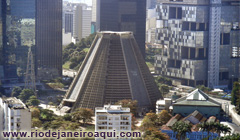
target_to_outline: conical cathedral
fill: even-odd
[[[141,54],[138,46],[132,32],[112,32],[107,31],[103,32],[99,32],[96,36],[89,51],[82,64],[77,74],[63,100],[60,107],[66,106],[71,107],[71,111],[73,111],[77,108],[88,108],[95,109],[95,107],[101,107],[105,104],[113,104],[120,100],[124,99],[128,99],[137,100],[139,109],[150,109],[154,108],[156,101],[160,98],[162,98],[151,74]]]

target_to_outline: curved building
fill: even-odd
[[[96,107],[100,107],[106,104],[113,104],[120,100],[124,99],[128,99],[137,100],[138,102],[139,111],[146,111],[150,109],[154,108],[156,102],[161,96],[152,76],[142,56],[138,46],[132,32],[114,32],[106,31],[97,33],[95,38],[90,49],[77,74],[60,106],[67,106],[71,107],[73,112],[77,108],[89,108],[93,109]]]

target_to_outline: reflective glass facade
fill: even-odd
[[[35,8],[35,0],[1,0],[2,16],[2,29],[4,30],[0,30],[3,34],[3,46],[4,54],[3,52],[4,66],[4,79],[18,78],[24,76],[24,74],[27,64],[27,54],[29,47],[34,47],[35,45],[35,13],[36,15]]]

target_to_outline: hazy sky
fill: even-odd
[[[81,3],[85,3],[90,6],[92,5],[92,0],[62,0],[65,1],[74,2],[75,3],[76,2]]]

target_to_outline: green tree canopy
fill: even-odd
[[[207,93],[211,91],[211,88],[206,87],[203,85],[199,85],[195,87],[199,89],[201,90],[202,90],[202,91]]]
[[[169,114],[167,110],[162,110],[158,115],[157,113],[158,118],[158,122],[157,122],[159,126],[161,126],[165,124],[170,120],[172,116]]]
[[[32,118],[40,118],[40,110],[37,108],[35,107],[31,109]]]
[[[160,84],[164,84],[170,86],[172,86],[172,80],[168,78],[160,76],[159,76],[155,78],[156,83]]]
[[[45,121],[50,121],[54,120],[55,115],[56,116],[52,110],[45,109],[41,109],[40,112],[40,120]]]
[[[238,97],[239,99],[240,93],[240,86],[239,82],[234,82],[233,89],[231,95],[231,104],[236,105],[237,101]]]
[[[14,87],[11,94],[12,97],[18,97],[22,91],[22,88],[18,87]]]
[[[172,127],[172,130],[175,132],[177,132],[177,136],[179,140],[185,140],[186,136],[187,131],[188,132],[191,132],[191,126],[192,128],[191,124],[181,121],[176,122]]]
[[[42,126],[42,122],[37,118],[33,118],[32,121],[32,127],[36,127],[40,128]]]
[[[126,107],[130,108],[130,112],[135,115],[137,114],[137,102],[138,104],[137,100],[126,99],[122,100],[121,100],[114,104],[117,105],[122,105],[122,107]]]
[[[170,87],[164,84],[161,84],[159,88],[161,93],[164,95],[168,93],[169,93],[170,88],[168,88]]]
[[[204,123],[198,124],[198,127],[202,130],[200,131],[205,131],[209,134],[207,134],[207,139],[209,139],[209,138],[210,134],[209,136],[210,132],[213,132],[217,129],[215,128],[216,126],[214,122],[209,122],[211,123],[207,122],[202,122]]]
[[[81,39],[82,40],[78,43],[77,44],[71,43],[63,48],[63,64],[68,63],[66,62],[70,63],[69,66],[70,69],[75,69],[77,70],[79,68],[87,53],[89,48],[90,48],[92,41],[93,41],[96,34],[94,33],[85,38]]]
[[[240,140],[240,134],[231,134],[233,135],[229,135],[222,137],[215,139],[217,140]]]
[[[170,140],[169,136],[167,134],[163,133],[157,129],[153,128],[150,128],[146,129],[146,130],[143,136],[144,140]]]
[[[35,95],[34,95],[30,96],[30,97],[27,101],[27,103],[28,105],[37,106],[41,103],[40,102]]]
[[[25,103],[33,94],[34,96],[34,94],[33,90],[29,89],[23,89],[19,96],[17,97]]]
[[[82,121],[84,125],[88,122],[92,122],[93,119],[92,118],[94,115],[93,110],[86,108],[79,108],[75,110],[76,111],[72,113],[72,116],[73,120],[77,122]]]

